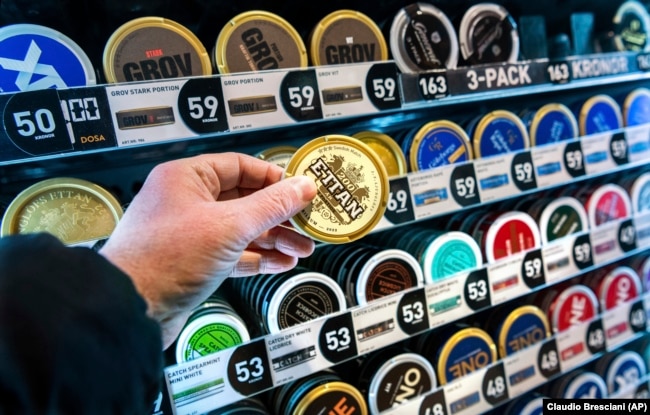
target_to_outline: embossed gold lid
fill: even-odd
[[[368,234],[382,218],[388,202],[389,186],[388,176],[381,160],[371,148],[356,138],[342,135],[329,135],[314,139],[299,148],[290,160],[285,170],[285,177],[305,175],[314,179],[318,187],[317,195],[310,205],[291,219],[293,225],[312,238],[329,243],[345,243],[354,241]]]
[[[374,150],[380,158],[390,177],[403,175],[407,173],[407,168],[406,159],[401,149],[395,140],[391,137],[382,133],[374,131],[361,131],[352,135],[352,137],[359,139]]]
[[[291,146],[285,145],[287,146],[277,146],[266,149],[261,151],[256,154],[256,157],[269,162],[277,165],[283,168],[285,167],[293,154],[297,151],[297,147]]]
[[[0,236],[26,233],[47,232],[54,235],[67,245],[72,245],[95,241],[106,238],[111,234],[123,214],[122,207],[118,201],[110,192],[98,185],[82,179],[64,177],[44,180],[36,183],[19,193],[8,206],[4,214],[0,230]]]

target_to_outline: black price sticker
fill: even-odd
[[[448,415],[446,401],[443,387],[434,392],[427,395],[421,402],[419,411],[419,415]]]
[[[642,299],[632,304],[630,310],[628,322],[634,333],[638,333],[645,332],[647,328],[647,316]]]
[[[433,100],[443,98],[449,95],[449,90],[446,71],[431,71],[418,74],[418,85],[420,94],[423,100]]]
[[[637,64],[638,68],[642,71],[646,71],[650,70],[650,53],[641,53],[637,55]]]
[[[538,354],[537,363],[538,369],[542,376],[548,379],[560,373],[561,372],[559,355],[556,340],[552,339],[543,344],[540,349]]]
[[[632,219],[628,219],[621,222],[618,231],[618,242],[620,247],[623,252],[629,252],[636,249],[636,229],[633,223]]]
[[[32,156],[36,156],[73,151],[72,139],[63,116],[59,95],[55,89],[42,90],[18,93],[12,96],[5,105],[3,116],[4,127],[10,141],[23,152]]]
[[[512,160],[511,169],[511,175],[513,178],[515,184],[519,190],[524,191],[535,189],[537,187],[531,153],[527,151],[525,151],[515,155]]]
[[[521,273],[523,280],[527,287],[533,289],[543,285],[546,283],[545,278],[544,265],[542,257],[542,250],[534,250],[528,252],[525,256],[522,265]]]
[[[470,163],[456,166],[451,175],[450,183],[451,193],[454,199],[459,205],[464,207],[474,205],[480,203],[480,199],[477,186],[477,182],[474,165]]]
[[[273,382],[269,365],[269,361],[264,340],[260,340],[251,342],[238,347],[231,356],[228,365],[228,380],[235,391],[245,396],[249,396],[273,387]]]
[[[592,355],[605,351],[606,348],[605,335],[601,319],[598,319],[591,322],[588,327],[586,334],[586,341],[587,347],[589,351]]]
[[[205,134],[221,132],[225,132],[229,130],[224,102],[221,80],[220,78],[206,78],[190,78],[182,87],[178,97],[178,109],[183,122],[194,132],[198,134]]]
[[[423,288],[418,290],[411,291],[403,295],[400,300],[398,308],[398,323],[403,332],[410,335],[418,333],[428,329],[429,325],[425,292]]]
[[[468,306],[475,311],[482,309],[491,305],[488,277],[487,271],[485,268],[477,270],[470,273],[466,280],[464,290],[465,301]]]
[[[306,70],[304,71],[294,71],[287,73],[281,83],[280,92],[281,101],[284,109],[295,121],[308,121],[322,119],[323,115],[316,74],[315,70]]]
[[[493,406],[509,399],[509,396],[507,387],[504,367],[502,361],[496,365],[489,368],[483,378],[482,391],[486,401]]]
[[[570,67],[568,62],[563,61],[561,62],[550,62],[547,66],[547,70],[546,68],[548,79],[552,84],[563,84],[567,83],[571,81],[571,74]]]
[[[612,158],[617,165],[623,165],[629,163],[628,152],[628,147],[626,138],[624,132],[617,132],[611,136],[610,145],[610,154]]]
[[[74,88],[59,90],[59,96],[61,100],[61,107],[70,133],[74,138],[74,150],[95,150],[116,147],[117,141],[105,87]]]
[[[577,177],[584,176],[586,173],[582,148],[579,141],[575,141],[567,144],[564,150],[564,155],[563,159],[565,168],[570,175],[575,178]]]
[[[329,318],[322,326],[319,336],[319,345],[322,356],[331,362],[336,363],[355,357],[357,353],[356,343],[354,339],[354,329],[351,315],[349,312]]]
[[[397,66],[392,62],[378,63],[371,66],[366,77],[366,88],[370,100],[375,107],[380,110],[384,110],[397,109],[401,108],[401,98],[398,83],[398,75]]]
[[[394,224],[398,224],[410,222],[415,219],[408,180],[408,176],[391,179],[390,182],[390,187],[389,198],[385,214],[386,219]]]
[[[575,239],[573,246],[572,253],[573,260],[577,268],[581,270],[588,268],[594,265],[594,262],[592,252],[592,246],[589,239],[589,235],[581,235]]]

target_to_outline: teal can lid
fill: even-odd
[[[422,264],[426,283],[431,284],[458,273],[475,269],[483,265],[481,249],[475,239],[463,232],[459,231],[450,231],[437,236],[426,248],[422,260]]]

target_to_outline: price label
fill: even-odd
[[[469,163],[455,167],[451,175],[450,183],[450,187],[453,198],[459,205],[464,207],[479,204],[480,200],[478,189],[476,176],[473,164]]]
[[[627,141],[624,132],[617,132],[611,136],[610,145],[610,153],[612,158],[617,165],[623,165],[629,162]]]
[[[282,81],[280,88],[280,96],[283,107],[292,119],[299,122],[322,119],[323,115],[320,97],[318,93],[318,85],[315,70],[306,70],[288,72]]]
[[[410,222],[415,219],[408,180],[407,176],[390,179],[390,190],[388,203],[384,215],[392,224],[398,224]]]
[[[483,269],[476,270],[470,273],[465,282],[464,295],[466,304],[473,310],[479,310],[491,305],[491,301],[487,271],[484,267]]]
[[[482,390],[485,400],[493,406],[509,399],[504,367],[502,361],[494,366],[491,367],[487,370],[483,379]]]
[[[117,142],[105,88],[101,87],[74,88],[59,90],[59,94],[64,117],[70,134],[73,138],[75,150],[95,150],[116,147]]]
[[[628,321],[631,328],[634,333],[638,333],[645,332],[647,327],[647,316],[644,305],[642,300],[634,302],[630,308],[629,317]]]
[[[398,323],[403,332],[409,335],[413,335],[428,329],[429,325],[425,292],[423,288],[418,290],[410,291],[403,295],[399,303],[397,320],[398,318]]]
[[[206,134],[220,132],[226,132],[229,128],[226,115],[226,108],[224,101],[221,80],[218,78],[191,78],[181,87],[177,103],[179,112],[184,123],[194,132],[198,134]]]
[[[534,189],[537,187],[531,155],[529,151],[525,151],[515,155],[512,161],[511,168],[511,176],[513,177],[514,183],[520,191],[525,191]]]
[[[624,252],[629,252],[636,249],[637,246],[636,241],[636,229],[632,220],[633,219],[628,219],[621,222],[619,227],[618,234],[618,240],[620,248]]]
[[[545,66],[539,62],[532,62],[513,63],[475,66],[470,68],[462,68],[448,71],[448,76],[452,85],[452,93],[457,94],[500,90],[547,83],[544,72]]]
[[[434,392],[427,395],[422,401],[420,405],[419,411],[419,415],[448,415],[444,389],[439,389]]]
[[[397,66],[391,62],[373,64],[368,71],[366,79],[366,87],[370,100],[375,107],[380,110],[388,110],[401,108],[401,99],[398,86],[398,75]]]
[[[333,363],[337,363],[357,356],[357,350],[356,343],[354,339],[354,329],[352,319],[350,313],[345,313],[329,318],[322,326],[319,336],[319,346],[323,357]]]
[[[542,345],[539,351],[537,362],[539,372],[547,379],[561,373],[560,360],[557,345],[555,339],[551,339]]]
[[[589,235],[584,235],[579,236],[575,239],[572,251],[573,260],[577,268],[581,270],[594,266],[594,261],[592,253],[592,249],[591,244],[589,239]]]
[[[564,156],[563,158],[565,170],[574,178],[586,175],[583,152],[580,141],[576,141],[567,144],[564,151]]]
[[[606,348],[605,335],[601,318],[591,322],[588,327],[585,340],[588,349],[591,354],[594,355],[601,352],[604,352]]]
[[[546,69],[549,81],[554,84],[563,84],[567,83],[571,81],[571,76],[570,67],[567,62],[563,61],[564,62],[553,62],[549,63]]]
[[[545,284],[545,278],[544,263],[542,257],[542,250],[534,250],[527,253],[526,254],[522,263],[521,275],[522,275],[525,285],[532,289],[536,288]]]
[[[443,98],[449,95],[448,80],[447,82],[446,71],[428,71],[430,72],[420,73],[418,77],[418,83],[420,94],[423,100],[431,100]]]
[[[245,396],[249,396],[273,387],[273,382],[269,365],[269,361],[264,340],[260,339],[243,345],[237,348],[232,354],[228,364],[227,374],[229,382],[234,390]]]

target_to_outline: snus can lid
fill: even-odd
[[[475,239],[463,232],[459,231],[448,231],[436,237],[425,249],[422,261],[422,266],[427,284],[435,283],[447,277],[452,276],[458,273],[475,269],[483,265],[481,249]]]
[[[628,387],[633,386],[646,376],[646,367],[642,357],[637,352],[631,351],[624,351],[617,353],[603,374],[609,394],[614,394]]]
[[[284,176],[305,175],[315,180],[318,190],[316,197],[308,207],[290,219],[291,223],[298,229],[307,235],[317,240],[328,243],[349,243],[362,237],[371,232],[383,217],[388,202],[389,188],[388,176],[380,159],[372,149],[358,139],[341,135],[330,135],[314,139],[298,149],[287,165]]]
[[[297,151],[297,147],[291,146],[276,146],[261,151],[256,154],[256,157],[269,162],[283,168],[285,168],[292,155]]]
[[[549,312],[551,326],[554,332],[561,332],[566,330],[573,326],[573,324],[585,322],[590,320],[598,314],[598,299],[592,290],[586,286],[581,284],[577,284],[566,288],[559,293],[552,302]]]
[[[621,110],[619,105],[611,96],[600,94],[587,99],[583,104],[580,111],[579,120],[580,135],[584,136],[614,130],[621,128],[623,124]]]
[[[385,134],[373,131],[360,131],[351,136],[358,139],[373,149],[385,167],[389,177],[405,175],[407,172],[406,158],[400,147],[393,138]]]
[[[648,30],[650,30],[650,16],[645,5],[638,1],[626,1],[619,6],[613,20],[614,28],[614,44],[617,51],[633,51],[638,52],[650,50],[650,42],[648,42]]]
[[[466,371],[468,367],[474,367],[477,369],[487,366],[497,359],[496,347],[490,335],[481,329],[473,327],[468,327],[455,332],[443,345],[438,352],[438,380],[441,385],[447,384],[457,377],[467,375]],[[473,365],[463,365],[463,363],[471,359],[477,364]]]
[[[538,393],[533,393],[530,395],[525,395],[513,401],[507,409],[506,415],[543,415],[543,400],[549,398]]]
[[[182,330],[177,340],[176,347],[176,359],[177,363],[185,362],[241,344],[250,340],[250,336],[246,327],[242,320],[231,315],[219,313],[212,313],[203,315],[190,321]]]
[[[316,66],[377,61],[382,61],[388,59],[388,49],[381,30],[374,21],[364,14],[357,11],[344,9],[332,12],[319,21],[310,34],[310,56],[312,64]]]
[[[213,52],[213,59],[218,71],[222,74],[268,70],[306,67],[308,63],[306,48],[300,35],[290,23],[280,16],[266,11],[255,10],[242,13],[231,19],[223,28],[219,34]],[[248,48],[258,46],[261,42],[265,42],[269,45],[274,44],[277,48],[272,54],[259,57],[257,62]]]
[[[619,185],[615,184],[606,184],[599,187],[592,192],[587,201],[586,208],[591,228],[595,228],[606,223],[629,217],[632,212],[631,201],[629,195],[625,189]]]
[[[634,300],[641,294],[642,290],[641,281],[639,276],[635,270],[627,266],[618,266],[605,275],[599,285],[597,294],[600,304],[602,310],[610,310],[626,302]]]
[[[105,47],[103,57],[103,67],[105,76],[108,82],[125,82],[206,75],[210,75],[212,71],[210,59],[203,44],[194,33],[184,26],[170,19],[152,16],[137,18],[123,24],[110,37]]]
[[[518,116],[510,111],[502,110],[495,110],[483,116],[478,122],[472,134],[472,139],[474,147],[474,157],[481,158],[498,155],[525,149],[529,147],[529,138],[527,128]]]
[[[464,162],[473,159],[469,138],[464,129],[458,125],[450,121],[444,120],[428,122],[420,128],[413,137],[410,147],[409,154],[409,162],[411,171],[417,171],[430,169],[450,164]]]
[[[529,128],[530,142],[530,146],[541,146],[556,143],[560,141],[571,139],[578,137],[579,133],[577,121],[572,111],[564,105],[556,103],[550,103],[543,106],[536,111]]]
[[[457,66],[458,56],[458,44],[457,35],[453,25],[447,16],[439,8],[427,3],[417,2],[400,9],[393,19],[390,29],[389,40],[390,50],[400,71],[407,73],[415,73],[433,69],[452,69]]]
[[[510,211],[500,215],[489,225],[485,235],[485,251],[487,263],[491,263],[514,254],[537,248],[541,246],[541,240],[539,228],[537,223],[529,214],[522,212]]]
[[[528,305],[519,307],[509,313],[506,317],[499,329],[496,337],[499,356],[503,358],[520,350],[531,345],[541,342],[551,335],[550,328],[547,317],[541,309],[532,305]]]
[[[575,197],[565,196],[553,200],[544,207],[539,218],[539,225],[542,242],[542,244],[547,244],[552,241],[568,235],[585,231],[589,229],[589,222],[586,210],[582,204]]]
[[[607,388],[604,380],[598,375],[596,373],[584,371],[572,377],[562,384],[562,386],[559,391],[560,396],[565,399],[583,399],[587,398],[596,399],[601,399],[607,396]]]
[[[650,173],[646,172],[634,179],[629,189],[629,193],[634,213],[638,214],[650,211]]]
[[[425,393],[437,387],[434,368],[429,361],[420,354],[407,352],[393,357],[383,363],[375,373],[368,388],[368,405],[372,414],[377,414]],[[412,393],[405,397],[403,391],[409,389]]]
[[[629,93],[626,97],[623,104],[623,117],[624,125],[630,127],[650,123],[650,90],[646,88],[637,88]]]
[[[315,414],[334,413],[334,409],[341,403],[342,399],[348,407],[348,412],[357,415],[368,415],[368,409],[364,398],[360,391],[352,385],[341,381],[333,381],[318,386],[309,391],[296,405],[292,415],[308,415]]]
[[[89,58],[77,43],[62,33],[48,27],[34,24],[14,24],[0,28],[0,59],[3,63],[0,67],[0,93],[20,92],[54,88],[64,88],[95,85],[96,81],[95,71]]]
[[[515,21],[505,8],[496,3],[478,3],[470,8],[464,14],[459,27],[460,48],[463,59],[472,64],[477,64],[501,62],[516,62],[519,54],[519,38]]]

